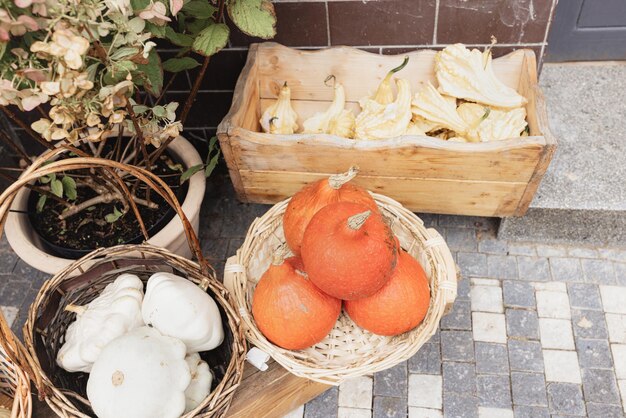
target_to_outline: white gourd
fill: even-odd
[[[344,88],[340,83],[336,83],[334,87],[334,97],[333,101],[327,110],[323,112],[318,112],[308,119],[303,122],[303,133],[323,133],[336,135],[348,138],[354,137],[354,128],[355,118],[353,113],[349,110],[345,109],[345,92]]]
[[[0,406],[0,418],[11,418],[12,411],[2,406]]]
[[[285,83],[279,92],[277,100],[265,110],[260,120],[261,126],[264,132],[274,134],[292,134],[299,129],[297,122],[298,116],[291,106],[291,92],[285,81]]]
[[[408,81],[403,79],[396,79],[398,93],[394,102],[387,104],[381,104],[375,100],[368,98],[360,100],[362,111],[356,118],[356,126],[355,133],[357,139],[366,139],[373,140],[397,137],[403,135],[409,126],[411,119],[411,98],[410,85]]]
[[[87,396],[96,415],[100,418],[178,418],[185,412],[185,391],[191,381],[191,373],[185,358],[186,348],[183,342],[175,338],[162,335],[158,330],[145,326],[133,330],[109,343],[102,351],[98,359],[94,364],[87,383]]]
[[[209,395],[213,379],[213,375],[207,363],[201,359],[198,353],[188,354],[185,360],[190,370],[191,376],[191,382],[185,391],[186,404],[185,409],[185,413],[186,413],[194,409]]]
[[[206,292],[190,281],[170,273],[161,272],[153,274],[148,281],[142,309],[143,319],[145,323],[158,329],[162,334],[178,338],[186,344],[188,353],[200,352],[214,349],[221,344],[224,338],[224,333],[220,313],[216,303]]]
[[[68,305],[65,309],[77,313],[77,319],[69,325],[65,335],[65,341],[57,355],[57,365],[70,372],[90,372],[93,364],[99,356],[101,351],[109,342],[131,330],[143,325],[141,310],[143,295],[143,283],[137,276],[130,274],[122,274],[113,282],[107,285],[98,297],[85,306]]]
[[[459,114],[469,125],[468,136],[469,140],[486,142],[520,137],[524,131],[527,125],[525,108],[507,109],[496,109],[487,107],[473,103],[464,103],[459,106],[457,110]]]
[[[430,82],[424,83],[412,102],[412,113],[416,116],[435,123],[443,127],[454,131],[460,134],[464,134],[467,129],[467,125],[457,112],[456,107],[456,99],[442,96]]]

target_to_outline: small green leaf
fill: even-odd
[[[276,34],[276,16],[273,4],[267,0],[230,0],[228,4],[228,13],[232,20],[241,31],[251,36],[259,37],[265,39],[273,38]]]
[[[133,47],[123,47],[118,49],[110,55],[110,58],[114,60],[120,60],[128,57],[133,56],[139,53],[139,48]]]
[[[211,56],[226,46],[229,35],[229,29],[227,25],[222,23],[213,23],[201,31],[197,36],[193,42],[192,47],[193,50],[198,53],[205,56]]]
[[[129,73],[136,70],[137,66],[134,62],[127,60],[122,61],[114,62],[111,68],[108,68],[105,74],[104,79],[105,83],[110,85],[115,84],[125,79]]]
[[[105,218],[106,222],[111,223],[113,223],[123,216],[123,213],[118,210],[117,207],[114,207],[114,209],[113,213],[108,213],[110,214],[105,215]]]
[[[169,59],[163,63],[163,70],[171,72],[179,72],[187,70],[192,69],[200,65],[196,60],[190,57],[185,57],[181,58],[173,58]]]
[[[36,211],[37,213],[41,213],[43,211],[45,204],[47,200],[47,196],[43,194],[42,193],[39,197],[39,198],[36,205]]]
[[[197,19],[190,22],[187,25],[187,30],[192,34],[196,34],[203,30],[204,29],[209,25],[213,23],[213,21],[212,20],[204,19]]]
[[[167,114],[165,107],[161,106],[154,106],[152,110],[153,114],[158,117],[161,118],[165,117]]]
[[[3,57],[7,48],[8,42],[4,42],[0,43],[0,60]]]
[[[206,19],[211,18],[218,9],[210,4],[208,0],[192,0],[183,6],[182,11],[190,17],[197,19]]]
[[[183,47],[190,47],[193,43],[193,39],[191,36],[175,32],[169,25],[165,29],[165,37],[171,42],[175,45]]]
[[[154,37],[161,38],[165,38],[166,36],[166,30],[169,26],[160,26],[153,24],[150,22],[145,22],[145,27],[146,31],[151,33]]]
[[[177,171],[182,173],[184,169],[182,165],[183,164],[177,163],[178,164],[168,163],[168,168],[172,170],[173,171]]]
[[[55,179],[50,182],[50,188],[52,193],[58,197],[62,197],[63,195],[63,185],[61,181],[57,179]]]
[[[51,173],[51,174],[44,176],[40,177],[39,179],[40,183],[45,184],[47,184],[51,181],[57,178],[55,173]]]
[[[203,169],[204,165],[203,164],[199,164],[191,167],[181,174],[180,180],[180,184],[184,183],[186,181],[191,177],[198,172]]]
[[[73,178],[72,178],[68,176],[64,176],[61,180],[63,187],[63,193],[64,191],[66,197],[70,200],[75,200],[77,197],[77,193],[76,184]]]
[[[216,151],[211,159],[207,162],[205,170],[205,177],[209,177],[212,173],[217,165],[221,154],[221,150],[218,148],[216,148]],[[211,154],[209,151],[209,158]]]
[[[147,91],[155,97],[159,96],[163,87],[163,71],[160,58],[157,52],[154,49],[150,51],[148,58],[148,64],[142,64],[138,65],[136,75],[141,79],[141,83]]]
[[[133,108],[134,113],[138,115],[145,113],[148,109],[149,111],[149,107],[144,105],[134,105]]]
[[[147,8],[150,3],[150,0],[131,0],[130,3],[134,11],[138,11]]]

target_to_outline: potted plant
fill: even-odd
[[[202,160],[192,145],[180,135],[207,68],[210,57],[226,46],[230,31],[225,21],[226,11],[237,28],[250,35],[270,39],[275,33],[275,16],[272,4],[265,0],[175,0],[167,2],[156,0],[0,0],[0,108],[32,140],[45,148],[63,147],[66,151],[61,158],[96,157],[116,160],[158,173],[171,187],[175,187],[184,210],[197,230],[206,179],[216,165],[220,154],[215,138],[207,139],[208,155]],[[151,243],[188,256],[182,225],[159,199],[146,188],[114,171],[95,169],[79,170],[41,178],[15,199],[5,228],[8,239],[15,252],[27,263],[44,272],[54,273],[85,253],[98,247],[140,241],[148,234]],[[166,93],[176,74],[200,66],[190,94],[183,105],[166,101]],[[17,170],[28,170],[34,159],[11,135],[1,130],[0,137],[20,158],[20,169],[1,169],[2,177],[15,180]],[[162,62],[157,49],[157,37],[177,46],[180,52],[174,57]],[[26,115],[34,122],[24,122]]]

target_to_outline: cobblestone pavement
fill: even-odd
[[[384,372],[351,380],[329,391],[290,414],[290,418],[442,417],[523,418],[582,416],[602,418],[623,417],[626,394],[626,248],[596,248],[509,242],[495,239],[496,219],[472,217],[422,215],[423,222],[443,233],[463,273],[455,308],[441,323],[439,332],[410,360]],[[269,208],[265,205],[247,205],[236,202],[228,182],[210,188],[204,207],[201,234],[204,253],[212,257],[220,272],[227,256],[233,254],[242,242],[249,224]],[[34,295],[46,276],[27,266],[15,256],[4,239],[0,245],[0,306],[18,334]]]

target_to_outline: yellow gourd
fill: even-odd
[[[298,116],[293,109],[290,102],[291,96],[291,92],[286,82],[280,90],[279,95],[276,102],[267,108],[260,119],[261,126],[264,132],[274,134],[292,134],[299,129],[297,122]]]
[[[382,81],[379,86],[376,93],[373,98],[377,102],[384,105],[392,103],[394,100],[394,96],[392,88],[391,79],[393,75],[403,69],[407,65],[409,60],[407,55],[401,65],[390,70],[386,76]]]
[[[314,115],[303,123],[303,133],[325,133],[350,138],[354,138],[354,128],[355,118],[353,113],[345,108],[345,91],[343,86],[339,83],[335,83],[334,88],[334,98],[329,108],[324,112],[319,112]]]
[[[411,120],[411,96],[410,85],[408,81],[403,79],[398,79],[396,82],[398,93],[395,101],[385,105],[373,99],[368,99],[361,101],[362,111],[356,118],[356,139],[371,139],[373,140],[397,137],[405,133]]]
[[[415,96],[413,101],[411,110],[414,115],[421,117],[429,121],[434,122],[443,127],[454,131],[462,135],[467,131],[467,124],[458,114],[456,110],[456,99],[447,97],[443,97],[431,83],[427,82]]]

